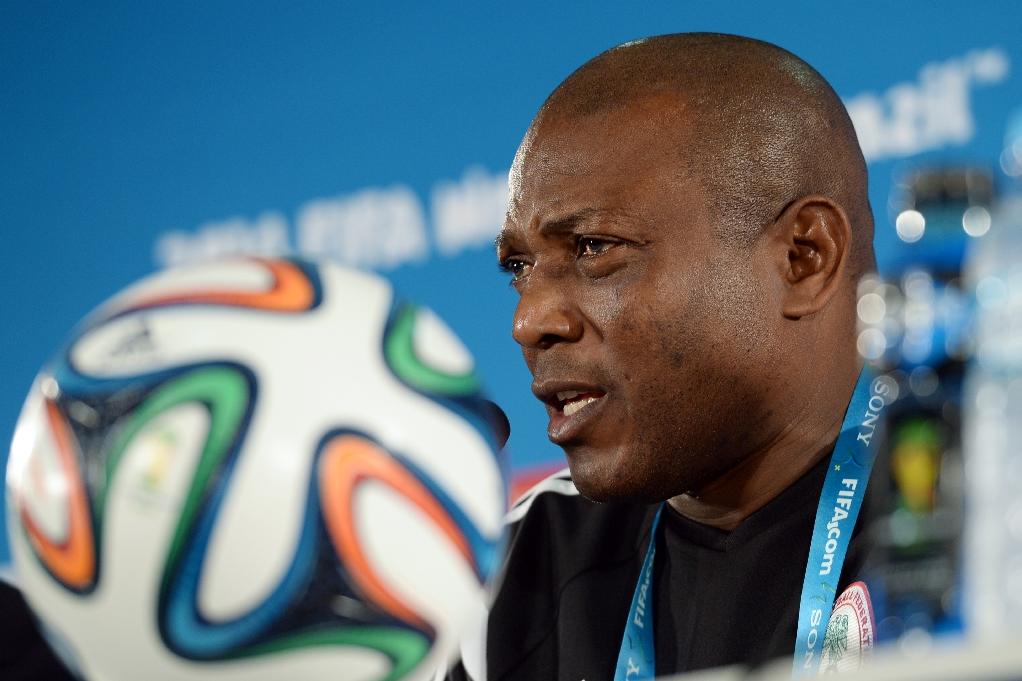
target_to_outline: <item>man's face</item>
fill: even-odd
[[[520,295],[512,332],[534,377],[533,392],[547,405],[550,439],[565,450],[577,488],[593,500],[628,499],[654,501],[697,489],[732,467],[765,437],[756,427],[765,416],[766,390],[774,370],[767,358],[775,351],[769,301],[775,297],[768,261],[757,248],[724,243],[716,234],[710,200],[684,168],[684,147],[676,137],[681,114],[652,100],[620,110],[565,121],[547,116],[526,137],[512,168],[511,201],[497,254]]]

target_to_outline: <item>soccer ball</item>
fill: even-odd
[[[245,259],[161,273],[128,288],[89,316],[34,383],[17,426],[7,471],[7,521],[19,583],[57,652],[86,679],[390,680],[426,677],[448,657],[465,625],[484,604],[489,580],[500,560],[506,481],[499,410],[483,398],[469,353],[431,311],[396,299],[384,280],[333,265],[283,259]]]

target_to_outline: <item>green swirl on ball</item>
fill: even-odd
[[[480,391],[480,381],[473,370],[462,374],[451,374],[426,364],[416,353],[414,347],[414,332],[418,312],[415,306],[403,303],[396,311],[384,342],[384,353],[387,362],[398,378],[417,390],[452,397],[461,397],[473,395]]]

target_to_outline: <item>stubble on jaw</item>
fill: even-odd
[[[720,244],[721,253],[710,266],[709,273],[691,294],[686,317],[662,317],[653,322],[665,388],[681,388],[669,402],[698,410],[688,414],[665,408],[644,415],[649,431],[666,434],[659,443],[640,438],[647,447],[665,448],[672,453],[666,456],[649,456],[655,467],[650,479],[662,481],[659,496],[665,497],[694,492],[738,465],[762,443],[770,440],[769,423],[771,419],[769,373],[764,364],[779,342],[771,335],[750,261],[749,248],[740,244]]]

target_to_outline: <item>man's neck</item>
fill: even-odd
[[[841,420],[829,425],[815,442],[799,436],[799,429],[793,429],[769,446],[745,459],[727,472],[693,493],[686,493],[669,499],[668,503],[680,514],[699,523],[727,531],[733,530],[746,518],[776,497],[812,468],[824,457],[829,455],[840,432]]]

